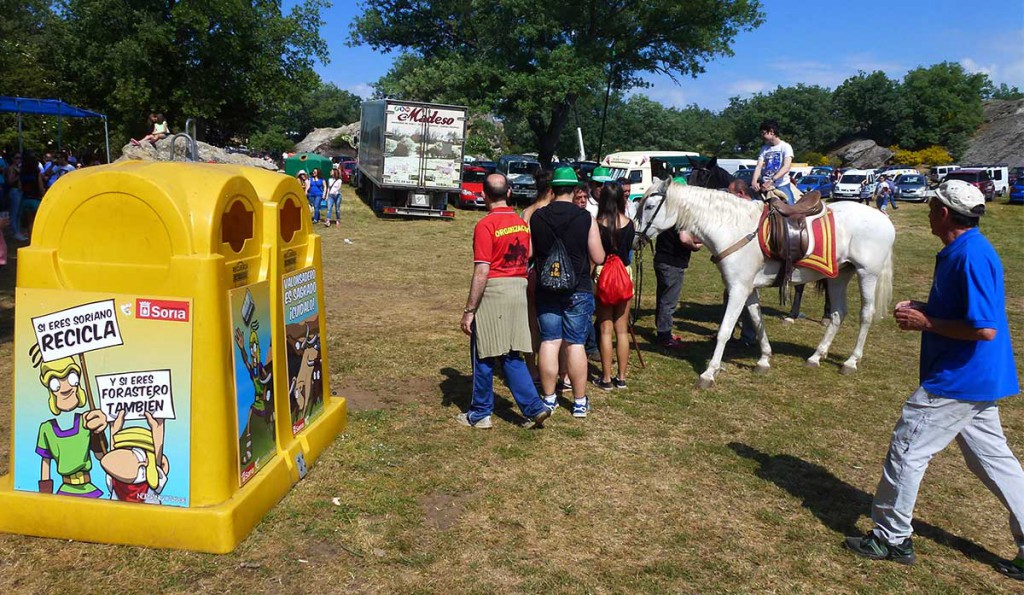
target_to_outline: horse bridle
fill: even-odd
[[[637,281],[634,285],[635,289],[633,312],[631,318],[633,323],[639,319],[639,313],[642,294],[643,280],[643,252],[645,247],[649,241],[647,234],[657,216],[665,201],[665,191],[660,191],[652,193],[644,198],[644,201],[652,197],[658,196],[662,199],[656,208],[651,218],[642,231],[640,237],[640,242],[633,260],[635,265],[635,274]],[[643,213],[641,209],[637,214],[634,224],[637,228]]]

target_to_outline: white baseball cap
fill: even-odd
[[[946,206],[960,214],[969,217],[977,218],[985,213],[985,198],[981,191],[970,183],[960,180],[947,180],[940,185],[936,191],[936,198]]]

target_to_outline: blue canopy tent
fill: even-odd
[[[19,152],[22,152],[22,114],[49,115],[58,117],[58,151],[61,145],[61,122],[64,117],[81,118],[102,118],[104,127],[106,143],[107,162],[110,162],[109,128],[106,115],[74,106],[57,99],[41,99],[6,96],[0,96],[0,112],[8,112],[17,114],[19,140]]]

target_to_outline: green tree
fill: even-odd
[[[325,43],[308,23],[318,23],[327,0],[304,0],[285,17],[277,0],[209,0],[205,2],[168,2],[164,0],[67,0],[60,5],[66,33],[62,40],[60,73],[63,91],[83,104],[107,111],[112,125],[112,135],[119,141],[145,132],[145,116],[150,110],[168,114],[172,128],[181,128],[188,117],[200,121],[200,135],[216,143],[247,134],[259,126],[265,114],[298,105],[319,80],[313,68],[314,59],[328,61]]]
[[[51,2],[44,0],[23,0],[16,2],[4,2],[0,22],[0,95],[40,98],[59,97],[59,77],[56,72],[56,60],[59,56],[54,51],[54,41],[62,36],[60,18],[52,11]],[[44,146],[49,139],[56,134],[56,119],[37,116],[23,117],[24,142],[26,147],[36,148]],[[2,114],[0,118],[0,147],[11,147],[16,149],[18,140],[17,117],[12,114]]]
[[[796,153],[812,150],[818,150],[833,143],[841,133],[842,124],[830,90],[822,87],[799,84],[794,87],[779,87],[769,93],[760,93],[746,99],[733,97],[722,113],[725,128],[732,131],[732,144],[740,149],[739,153],[749,156],[754,156],[761,146],[759,130],[761,121],[774,118],[779,124],[781,137],[792,145]]]
[[[882,71],[875,71],[869,74],[862,72],[845,80],[834,92],[834,101],[852,136],[872,139],[880,145],[885,146],[895,141],[894,135],[898,125],[904,119],[906,112],[906,95],[899,82],[889,79]]]
[[[1005,83],[1001,83],[998,87],[993,87],[990,92],[986,94],[986,98],[1000,100],[1015,100],[1024,98],[1024,91],[1015,86],[1010,86]]]
[[[916,149],[932,145],[945,146],[955,156],[959,156],[966,147],[968,139],[983,122],[982,95],[991,86],[987,75],[980,73],[967,73],[959,63],[944,62],[927,67],[921,67],[908,72],[903,81],[903,91],[907,101],[906,117],[897,125],[897,137],[901,145]]]
[[[550,162],[580,96],[602,92],[608,80],[618,92],[644,85],[642,74],[656,72],[675,77],[702,73],[704,63],[718,55],[731,55],[730,46],[737,33],[760,25],[763,17],[758,0],[706,0],[696,4],[665,0],[592,0],[571,4],[533,0],[381,0],[368,6],[353,24],[352,43],[365,42],[376,50],[409,52],[413,57],[399,62],[378,88],[407,99],[438,100],[455,97],[471,107],[482,107],[504,118],[520,116],[532,132],[542,162]]]

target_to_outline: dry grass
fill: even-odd
[[[638,327],[648,369],[632,368],[630,390],[593,396],[595,412],[588,420],[575,420],[560,410],[543,431],[522,431],[506,389],[499,389],[499,419],[491,432],[469,431],[451,419],[468,401],[470,387],[467,342],[457,327],[470,276],[471,228],[481,215],[461,211],[454,222],[379,220],[347,193],[342,228],[323,230],[333,390],[350,398],[350,425],[319,462],[234,553],[222,556],[0,536],[0,592],[622,592],[1011,592],[1019,586],[993,572],[990,562],[1013,551],[1004,511],[951,449],[936,458],[921,491],[917,514],[919,564],[912,568],[858,560],[840,547],[842,535],[867,530],[870,499],[901,402],[916,386],[918,337],[899,332],[889,317],[873,329],[859,374],[847,377],[836,372],[856,338],[849,320],[821,370],[803,368],[823,329],[809,320],[784,328],[777,316],[768,321],[775,354],[769,377],[753,374],[754,352],[729,348],[717,388],[701,393],[692,386],[710,356],[720,311],[721,282],[705,254],[693,261],[677,316],[677,330],[690,344],[677,357],[650,350],[654,272],[646,275],[645,314]],[[925,298],[939,241],[928,234],[924,206],[903,205],[894,218],[898,229],[895,299]],[[1024,258],[1021,209],[999,204],[983,225],[1003,257],[1018,367],[1024,326]],[[2,276],[6,309],[0,313],[0,376],[11,378],[11,311],[13,272]],[[1002,409],[1010,442],[1024,455],[1024,404],[1013,398]],[[10,411],[8,399],[0,412],[0,443],[10,436]],[[821,313],[822,299],[808,291],[803,312]],[[0,451],[0,471],[6,472],[8,455]],[[779,313],[767,293],[769,312]]]

